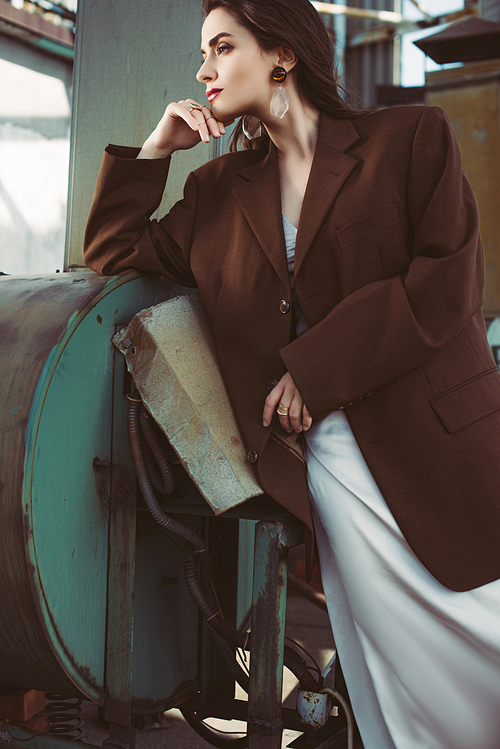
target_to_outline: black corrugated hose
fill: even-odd
[[[131,401],[129,406],[128,421],[129,440],[137,477],[140,489],[149,511],[155,520],[163,527],[181,536],[193,546],[197,552],[208,556],[208,548],[202,539],[190,528],[168,516],[161,508],[156,498],[144,463],[140,441],[139,418],[142,403],[137,401]]]
[[[172,468],[163,448],[159,441],[160,439],[159,427],[144,407],[143,405],[140,410],[140,426],[150,452],[144,452],[144,456],[149,477],[154,487],[160,494],[169,495],[173,493],[175,489],[175,481]],[[154,459],[151,458],[151,452]]]

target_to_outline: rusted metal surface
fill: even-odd
[[[136,506],[136,484],[132,466],[113,461],[113,469],[109,529],[109,553],[106,634],[106,656],[104,717],[107,721],[125,726],[131,726],[133,630],[134,620],[133,595],[134,591],[135,556]]]
[[[80,741],[76,742],[72,740],[45,734],[40,735],[33,738],[33,732],[26,729],[15,727],[9,727],[8,732],[0,728],[0,747],[4,747],[7,749],[12,749],[12,747],[19,747],[19,749],[24,749],[28,746],[32,749],[76,749],[96,749],[95,744],[88,744]]]
[[[32,590],[34,566],[26,556],[26,546],[33,532],[21,500],[25,467],[26,433],[38,384],[52,350],[62,338],[72,315],[100,291],[106,281],[93,275],[68,277],[59,274],[51,277],[3,277],[0,282],[0,338],[2,354],[0,364],[2,386],[0,390],[1,437],[0,444],[0,476],[3,486],[1,518],[0,568],[1,572],[0,603],[3,624],[0,628],[0,680],[21,686],[34,686],[39,689],[68,691],[69,684],[62,674],[58,661],[47,640],[43,625],[39,623],[40,612]]]
[[[280,749],[283,726],[281,714],[282,683],[288,553],[288,548],[302,542],[301,524],[290,516],[284,516],[280,519],[260,521],[256,526],[253,595],[252,630],[252,649],[247,730],[249,749]]]
[[[0,523],[0,682],[70,695],[82,695],[101,703],[103,696],[110,477],[112,405],[112,366],[107,362],[113,351],[109,329],[128,322],[140,308],[166,297],[171,284],[161,279],[144,279],[137,272],[107,279],[85,270],[79,273],[39,277],[5,277],[0,280],[0,377],[0,484],[2,488]],[[156,702],[173,694],[157,690],[153,697]]]
[[[249,498],[264,493],[256,481],[246,458],[246,451],[219,370],[207,316],[198,295],[190,294],[161,304],[139,313],[113,340],[125,356],[128,368],[145,404],[170,441],[188,473],[216,514],[221,513],[240,504]]]
[[[297,700],[297,710],[300,723],[306,730],[317,731],[323,727],[328,719],[329,715],[328,694],[324,693],[323,694],[306,690],[299,690]]]

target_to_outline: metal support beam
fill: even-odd
[[[415,7],[422,13],[427,20],[432,20],[433,18],[424,4],[418,0],[410,0]]]
[[[7,2],[0,3],[0,32],[17,37],[21,35],[25,40],[30,41],[41,39],[46,39],[58,46],[65,49],[68,56],[72,56],[74,48],[74,36],[72,30],[65,26],[58,26],[46,20],[38,14],[15,8]]]
[[[299,522],[290,516],[281,518],[263,520],[256,525],[253,594],[252,633],[252,646],[247,731],[249,749],[280,749],[283,726],[281,712],[287,571],[288,561],[288,548],[302,542],[302,531]]]
[[[403,17],[401,13],[396,13],[392,11],[366,9],[351,7],[344,5],[335,4],[323,2],[318,2],[315,0],[311,0],[311,4],[319,13],[337,15],[346,15],[360,18],[377,20],[390,23],[399,23],[403,21]]]
[[[115,747],[114,734],[118,735],[117,741],[133,749],[133,736],[124,740],[117,727],[131,727],[132,665],[134,609],[133,601],[135,563],[136,507],[136,481],[126,431],[123,427],[127,422],[127,401],[122,394],[125,372],[123,357],[114,349],[113,426],[113,436],[111,470],[111,493],[109,531],[108,586],[106,636],[105,699],[104,718],[117,728],[110,736],[111,745]]]

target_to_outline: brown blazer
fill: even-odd
[[[162,196],[170,160],[134,160],[138,150],[109,146],[103,160],[86,234],[85,262],[94,270],[110,275],[132,267],[167,276],[185,286],[198,286],[213,327],[220,364],[249,455],[264,489],[312,529],[304,463],[262,427],[262,410],[269,387],[289,369],[314,419],[343,407],[361,451],[394,516],[415,554],[439,581],[456,591],[472,588],[500,577],[500,447],[500,377],[487,342],[481,309],[484,279],[476,202],[461,167],[461,153],[446,115],[439,108],[395,107],[348,120],[334,120],[322,115],[317,145],[296,239],[295,289],[310,330],[293,341],[290,291],[281,217],[276,149],[227,154],[188,175],[184,197],[160,222],[149,221]]]

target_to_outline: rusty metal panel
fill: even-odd
[[[125,355],[128,368],[145,404],[170,441],[187,471],[215,513],[219,514],[242,503],[249,498],[263,493],[247,461],[245,449],[218,366],[208,318],[198,295],[188,294],[139,313],[128,327],[115,337],[114,342]]]

